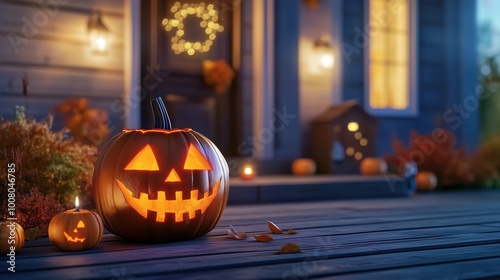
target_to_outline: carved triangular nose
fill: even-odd
[[[165,182],[180,182],[181,180],[179,176],[175,170],[175,169],[172,168],[172,169],[165,180]]]

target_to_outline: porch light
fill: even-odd
[[[324,69],[332,69],[334,66],[335,61],[334,56],[333,47],[332,47],[328,38],[323,38],[322,36],[322,38],[316,41],[314,45],[314,49],[316,54],[317,59],[317,63]]]
[[[106,25],[102,22],[101,13],[92,16],[88,23],[88,29],[90,44],[90,49],[92,53],[97,54],[104,54],[108,52],[109,48],[110,32]]]

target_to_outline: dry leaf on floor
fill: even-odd
[[[281,234],[283,232],[277,225],[270,221],[268,221],[268,225],[272,233],[277,234]]]
[[[234,229],[232,225],[230,225],[230,227],[227,231],[228,234],[232,239],[239,240],[245,239],[247,236],[247,234],[243,232],[238,232]]]
[[[263,234],[259,235],[254,235],[254,238],[259,242],[268,242],[274,240],[272,237],[266,234]]]
[[[284,233],[289,235],[290,234],[295,234],[298,232],[295,230],[291,229],[287,231]]]
[[[288,243],[283,246],[282,247],[279,251],[275,252],[275,254],[283,254],[300,253],[301,251],[301,250],[297,244],[293,243]]]
[[[38,226],[36,227],[27,229],[24,231],[25,239],[28,240],[34,240],[42,237],[43,235],[44,237],[44,232],[40,230]],[[45,233],[46,235],[46,232]]]

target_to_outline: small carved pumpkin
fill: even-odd
[[[16,249],[13,251],[17,252],[23,247],[25,239],[24,231],[22,227],[17,223],[9,221],[0,222],[0,253],[3,255],[11,253],[11,247],[14,247]]]
[[[103,232],[103,224],[99,215],[94,212],[82,209],[71,209],[73,210],[68,210],[53,217],[49,225],[48,232],[50,242],[55,246],[63,250],[70,251],[76,251],[88,249],[93,247],[100,242]]]
[[[223,212],[228,198],[228,169],[226,161],[215,145],[206,137],[191,129],[172,129],[162,99],[157,97],[152,103],[156,121],[155,128],[148,130],[140,129],[123,131],[110,140],[101,152],[95,166],[93,183],[96,206],[99,213],[103,218],[105,227],[111,232],[124,238],[141,241],[153,241],[158,242],[191,239],[205,234],[215,227]]]

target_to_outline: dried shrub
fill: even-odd
[[[52,198],[52,196],[43,194],[35,188],[28,193],[20,197],[16,202],[16,215],[18,223],[24,228],[26,229],[38,227],[41,232],[46,233],[51,219],[58,213],[62,212],[66,208],[58,201]]]
[[[464,148],[457,148],[455,136],[450,132],[443,129],[437,129],[432,134],[422,135],[416,132],[412,131],[410,135],[410,142],[407,147],[398,139],[393,140],[393,146],[394,154],[385,156],[385,158],[393,171],[399,173],[405,163],[409,161],[416,162],[420,171],[429,171],[434,173],[437,177],[441,188],[455,188],[460,186],[475,187],[483,187],[486,181],[497,179],[500,165],[496,168],[486,156],[486,154],[477,152],[472,155],[468,155]],[[500,155],[500,143],[498,149]]]
[[[52,123],[52,117],[50,116],[41,121],[32,120],[25,117],[23,108],[17,108],[15,120],[11,121],[5,120],[0,120],[0,166],[6,166],[10,163],[15,163],[15,184],[17,203],[33,197],[38,197],[43,200],[47,207],[37,208],[41,211],[18,211],[20,220],[29,220],[24,215],[30,216],[29,225],[33,225],[37,220],[39,228],[44,228],[48,223],[45,217],[52,215],[47,205],[52,201],[69,208],[73,206],[74,198],[78,195],[85,206],[92,207],[93,201],[91,187],[94,163],[97,158],[97,146],[84,144],[74,140],[66,129],[59,131],[51,131]],[[0,178],[0,217],[5,216],[7,196],[7,173],[1,173]]]

